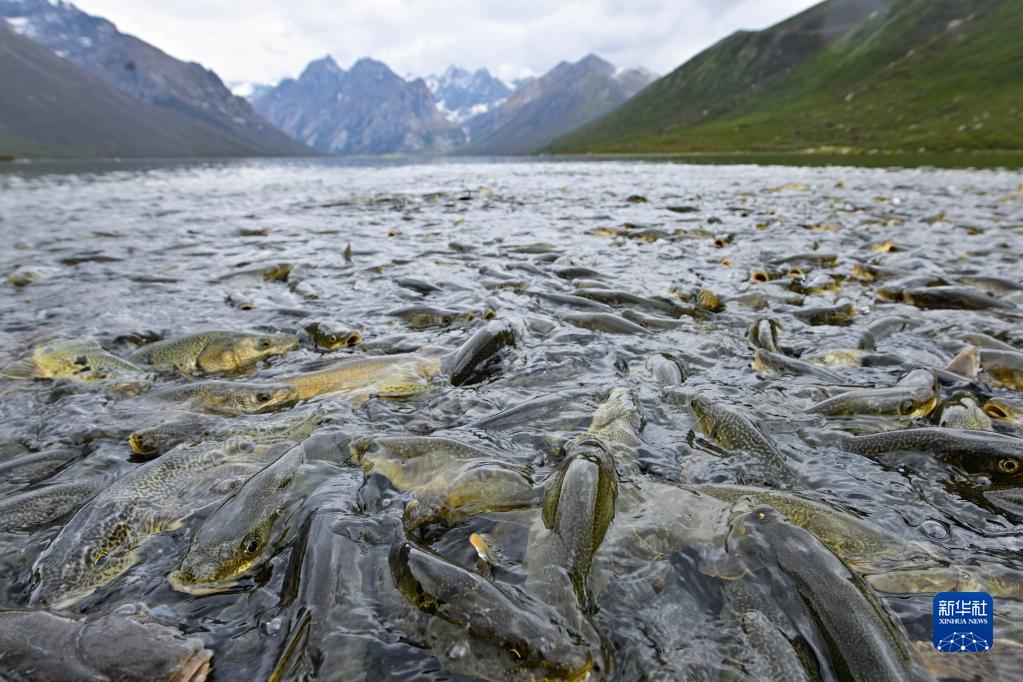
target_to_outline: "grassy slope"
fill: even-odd
[[[1023,4],[1017,0],[892,0],[831,0],[764,32],[734,34],[654,84],[612,114],[554,142],[550,152],[640,152],[785,151],[825,147],[892,150],[1023,149]],[[964,20],[957,27],[948,28],[952,20]]]

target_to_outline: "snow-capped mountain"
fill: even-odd
[[[481,68],[473,72],[455,66],[451,66],[440,75],[428,77],[424,79],[435,99],[439,108],[450,121],[460,123],[490,110],[499,105],[512,94],[513,89],[500,80],[491,75],[487,69]]]

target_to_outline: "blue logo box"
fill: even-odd
[[[993,602],[991,595],[985,592],[945,592],[935,595],[933,602],[933,642],[936,650],[947,653],[985,653],[994,645],[994,625]]]

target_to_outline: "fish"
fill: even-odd
[[[573,609],[585,609],[590,605],[586,582],[593,556],[599,547],[614,517],[619,485],[618,475],[611,455],[601,442],[595,439],[584,439],[573,444],[565,460],[547,483],[541,514],[542,527],[531,533],[524,564],[527,574],[526,588],[529,593],[556,608],[573,623]],[[565,574],[571,580],[569,585],[560,585]],[[574,600],[567,599],[567,594],[574,594]]]
[[[413,528],[436,521],[450,523],[467,516],[484,512],[536,507],[542,497],[543,491],[534,487],[527,475],[517,467],[503,461],[499,453],[449,438],[409,436],[392,436],[352,442],[350,446],[353,461],[362,467],[366,476],[377,474],[384,476],[397,489],[411,492],[416,497],[405,509],[406,527]]]
[[[733,505],[744,503],[750,507],[768,506],[784,516],[788,522],[799,526],[811,532],[831,551],[856,570],[862,572],[871,572],[909,565],[918,566],[934,563],[939,551],[922,544],[908,541],[873,523],[826,503],[795,493],[746,485],[700,484],[685,487],[695,492]]]
[[[794,317],[810,325],[845,325],[850,323],[856,314],[856,307],[850,301],[842,301],[833,306],[825,306],[795,309],[791,312]]]
[[[49,523],[76,510],[104,486],[94,479],[80,482],[68,482],[56,483],[0,499],[0,532],[7,532],[32,528]]]
[[[1010,456],[1023,458],[1023,438],[983,431],[937,427],[916,428],[888,431],[876,434],[853,436],[842,442],[842,447],[851,452],[868,455],[902,451],[918,451],[939,454],[983,456],[987,457]]]
[[[468,383],[479,369],[503,350],[514,346],[517,342],[517,335],[511,324],[505,321],[493,321],[478,330],[454,352],[447,355],[443,360],[442,369],[452,385],[459,386]]]
[[[133,453],[144,456],[154,456],[167,452],[181,443],[196,443],[204,441],[216,441],[223,442],[233,439],[241,439],[256,443],[267,444],[278,441],[291,440],[301,442],[323,422],[325,412],[321,409],[313,409],[303,414],[270,421],[240,420],[229,420],[207,415],[185,412],[178,419],[164,422],[132,432],[127,439]]]
[[[879,318],[870,323],[862,333],[858,342],[859,350],[871,351],[876,350],[876,344],[893,333],[904,331],[917,325],[918,321],[908,317],[892,315]]]
[[[788,637],[760,611],[745,611],[739,617],[740,626],[757,655],[752,664],[750,672],[755,678],[796,682],[819,679],[819,672],[811,666],[816,662],[806,661],[795,648],[797,644],[789,641]]]
[[[993,431],[993,426],[990,418],[971,396],[961,396],[955,399],[947,401],[942,407],[939,422],[939,426],[951,428],[971,429]]]
[[[720,312],[726,309],[726,305],[716,293],[705,287],[694,287],[688,290],[681,285],[676,285],[671,288],[670,293],[677,298],[688,303],[695,303],[698,309],[709,312]]]
[[[981,354],[975,346],[967,345],[946,365],[945,370],[970,379],[976,378],[981,365]]]
[[[631,305],[658,313],[664,313],[677,317],[683,314],[693,314],[693,309],[681,305],[675,301],[667,298],[644,296],[625,291],[606,289],[579,289],[575,291],[576,296],[588,299],[609,305]]]
[[[201,595],[224,590],[234,585],[242,575],[265,563],[273,549],[275,532],[287,505],[289,492],[293,486],[305,459],[304,449],[299,445],[291,449],[246,480],[239,489],[209,516],[197,530],[179,567],[168,576],[169,582],[176,590],[196,595]]]
[[[150,393],[142,398],[156,400],[181,402],[201,407],[214,412],[229,414],[256,414],[288,408],[306,397],[298,387],[288,380],[284,379],[265,384],[222,381],[202,381],[164,388]]]
[[[298,347],[299,339],[295,334],[267,334],[214,330],[210,330],[159,341],[141,346],[130,355],[132,362],[162,369],[174,369],[188,377],[202,374],[239,372],[271,357],[282,355]]]
[[[384,390],[391,386],[427,385],[432,377],[440,373],[442,357],[432,353],[419,352],[388,355],[350,357],[321,370],[275,378],[275,383],[287,386],[292,390],[296,400],[308,400],[329,393],[361,391],[367,393]]]
[[[395,586],[413,606],[462,630],[474,641],[489,642],[505,655],[520,672],[548,678],[582,680],[593,666],[593,658],[589,647],[578,633],[573,632],[549,606],[518,591],[488,580],[407,541],[394,544],[389,555],[389,565]]]
[[[1014,399],[1003,397],[995,397],[986,401],[983,406],[984,412],[989,416],[994,419],[1008,423],[1018,427],[1023,426],[1023,400]]]
[[[685,327],[690,323],[676,318],[647,315],[638,311],[630,309],[625,309],[621,311],[621,317],[646,329],[676,329]],[[575,325],[578,326],[586,326],[584,325]]]
[[[778,337],[778,333],[782,328],[782,324],[773,319],[767,318],[760,318],[750,328],[747,333],[747,340],[750,346],[755,349],[762,349],[775,353],[779,353],[780,351],[777,341]]]
[[[657,353],[648,358],[645,364],[647,370],[658,384],[665,386],[677,386],[683,384],[687,377],[687,372],[681,360],[675,356],[665,353]]]
[[[209,491],[201,492],[202,487],[244,464],[259,463],[293,444],[255,446],[250,443],[235,443],[224,447],[212,442],[190,447],[182,446],[163,456],[140,465],[114,481],[78,510],[35,561],[32,569],[35,586],[29,598],[29,605],[59,610],[68,608],[120,577],[141,559],[140,547],[149,537],[177,527],[196,509],[211,501]]]
[[[628,452],[631,457],[635,458],[635,450],[639,444],[640,433],[645,425],[645,420],[638,408],[634,392],[630,388],[616,387],[609,393],[608,398],[596,409],[585,437],[598,439],[609,447],[619,447]]]
[[[930,370],[914,370],[901,379],[895,386],[882,388],[853,389],[817,403],[807,410],[811,413],[831,416],[854,415],[895,415],[911,417],[920,417],[929,415],[937,405],[937,379]]]
[[[307,325],[305,329],[318,347],[331,352],[346,347],[352,347],[362,343],[363,337],[359,332],[344,327],[322,322],[315,322]]]
[[[22,455],[0,463],[0,481],[23,483],[48,478],[83,457],[83,452],[80,448],[56,446],[34,453]]]
[[[30,356],[16,361],[0,370],[0,375],[13,379],[68,379],[78,382],[91,382],[111,379],[146,380],[149,374],[144,368],[114,355],[103,349],[95,339],[94,338],[58,339],[37,345]]]
[[[1023,479],[1023,439],[994,432],[970,429],[937,427],[924,427],[850,437],[841,443],[841,447],[847,451],[865,455],[876,455],[894,452],[923,452],[942,457],[970,471],[988,474],[995,482],[1015,482]]]
[[[433,327],[446,327],[454,325],[464,325],[473,322],[477,317],[477,313],[470,310],[443,309],[425,306],[412,306],[393,310],[386,314],[391,317],[395,317],[403,320],[412,327],[418,329]]]
[[[574,326],[590,330],[618,334],[649,334],[648,330],[636,323],[614,314],[596,312],[598,313],[572,313],[563,315],[561,319]]]
[[[762,349],[756,349],[751,366],[759,372],[766,374],[777,374],[781,373],[815,377],[821,380],[839,384],[844,380],[842,376],[809,362]]]
[[[749,452],[760,462],[770,468],[771,474],[777,481],[791,484],[798,482],[799,478],[788,464],[785,457],[777,448],[773,441],[763,434],[751,417],[742,410],[728,405],[713,397],[695,393],[687,396],[688,404],[695,415],[698,425],[705,435],[728,450]]]
[[[980,357],[980,366],[992,385],[1018,391],[1023,391],[1023,352],[988,349],[981,349],[979,353]]]
[[[162,682],[203,682],[209,674],[213,654],[198,637],[185,637],[176,629],[134,616],[117,613],[82,618],[42,611],[8,610],[0,612],[0,662],[3,666],[3,678],[15,682],[101,682],[111,680],[158,680]]]
[[[902,300],[906,303],[925,309],[958,309],[969,310],[1012,309],[1014,306],[985,292],[965,287],[946,286],[906,288],[902,293]]]
[[[810,532],[790,523],[780,514],[769,507],[761,507],[735,519],[728,540],[729,551],[742,554],[745,559],[768,570],[775,566],[787,577],[824,632],[836,670],[852,679],[876,682],[886,680],[925,679],[929,677],[911,647],[907,633],[884,609],[877,597],[861,577],[854,573]]]

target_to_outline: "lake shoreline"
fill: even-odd
[[[948,168],[1001,168],[1012,169],[1023,168],[1023,150],[993,150],[988,151],[936,152],[834,152],[830,151],[754,152],[604,152],[573,154],[552,154],[545,158],[569,160],[620,160],[685,162],[700,165],[773,165],[796,166],[841,166],[875,168],[886,167],[910,168],[925,167]]]

